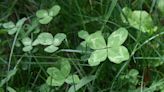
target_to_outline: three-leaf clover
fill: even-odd
[[[122,9],[122,10],[124,14],[121,14],[122,21],[125,23],[128,23],[128,21],[130,25],[135,28],[142,31],[142,32],[146,32],[151,33],[156,31],[157,30],[157,26],[154,26],[153,21],[151,17],[146,11],[142,10],[136,10],[132,11],[130,8],[126,7]],[[127,21],[126,18],[122,15],[125,15],[127,17]]]
[[[49,76],[46,81],[47,84],[51,86],[59,86],[63,85],[64,82],[69,83],[67,84],[78,83],[79,81],[79,77],[76,75],[70,75],[71,67],[70,63],[68,62],[70,61],[68,61],[64,59],[60,61],[59,60],[60,64],[59,63],[60,67],[59,68],[55,67],[49,67],[47,70],[47,74],[48,72]]]
[[[32,45],[34,46],[38,44],[44,45],[48,46],[46,45],[50,45],[44,49],[45,52],[52,53],[59,49],[57,46],[59,46],[66,37],[67,36],[63,33],[57,33],[53,38],[53,35],[52,34],[47,32],[42,32],[44,33],[40,33],[37,38],[33,43]]]
[[[47,10],[43,9],[39,10],[36,12],[36,16],[39,18],[39,22],[42,24],[48,24],[53,18],[54,17],[58,14],[60,10],[60,6],[58,5],[54,5],[51,9]]]
[[[21,19],[15,24],[11,21],[3,24],[2,26],[7,29],[8,34],[11,35],[15,34],[19,29],[20,31],[20,29],[25,21],[26,21],[26,18],[23,18]]]
[[[102,32],[100,31],[94,32],[96,33],[91,34],[85,39],[87,44],[90,48],[94,50],[91,54],[89,59],[88,60],[89,65],[94,66],[98,65],[108,57],[111,62],[117,63],[121,63],[121,62],[129,59],[129,53],[126,47],[122,46],[122,45],[127,38],[128,34],[128,31],[124,28],[119,28],[119,29],[115,31],[108,37],[108,41],[106,45],[106,42],[103,36],[102,37]]]
[[[33,49],[32,42],[31,38],[27,37],[23,38],[22,40],[23,46],[24,44],[23,51],[26,52],[31,51]]]

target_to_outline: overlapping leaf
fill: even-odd
[[[111,62],[117,63],[121,63],[121,62],[129,59],[129,53],[126,47],[122,46],[122,45],[127,38],[128,34],[128,31],[124,28],[119,28],[119,29],[113,32],[108,38],[108,44],[106,45],[105,39],[103,37],[101,31],[98,31],[90,35],[86,38],[87,45],[91,48],[91,49],[96,50],[92,52],[90,58],[88,60],[89,65],[94,66],[98,65],[99,64],[103,61],[108,57]]]

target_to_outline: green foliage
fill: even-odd
[[[82,78],[78,84],[74,85],[69,88],[68,92],[76,92],[77,91],[85,85],[92,81],[93,79],[94,81],[96,77],[94,76],[89,76]]]
[[[26,21],[26,18],[23,18],[21,19],[15,24],[12,22],[11,21],[6,23],[3,23],[3,27],[6,29],[7,29],[8,34],[11,35],[15,34],[19,29],[20,31],[20,29],[25,21]]]
[[[91,55],[89,59],[88,58],[88,62],[91,66],[95,66],[100,64],[100,62],[104,61],[108,57],[111,62],[117,63],[121,63],[121,62],[129,59],[129,53],[126,47],[122,46],[121,46],[125,40],[126,40],[128,35],[128,31],[124,28],[119,28],[119,29],[115,31],[108,37],[108,41],[107,46],[105,40],[102,35],[101,31],[98,31],[88,36],[86,39],[87,44],[90,48],[95,50]]]
[[[1,87],[7,82],[11,79],[11,77],[15,75],[17,71],[17,69],[12,69],[14,70],[10,70],[7,74],[6,78],[2,79],[0,83],[0,87]]]
[[[76,92],[141,92],[164,92],[164,66],[163,49],[164,45],[163,34],[164,36],[163,18],[164,10],[163,12],[164,0],[102,0],[98,1],[92,0],[69,0],[65,1],[57,0],[11,0],[11,2],[3,1],[0,2],[0,49],[0,92]],[[135,32],[136,29],[140,31]],[[60,13],[60,16],[56,16]],[[105,61],[111,61],[109,62],[103,62]],[[41,25],[46,24],[48,25]]]
[[[57,62],[61,63],[59,65],[60,68],[59,69],[56,67],[49,67],[47,70],[48,75],[49,73],[49,77],[47,79],[46,83],[51,86],[59,86],[63,85],[64,82],[69,83],[67,84],[78,83],[79,82],[79,78],[78,75],[70,75],[71,67],[69,61],[68,61],[64,59],[60,61]]]
[[[164,1],[162,0],[158,0],[157,5],[158,8],[162,14],[163,16],[164,14]]]
[[[46,32],[43,32],[39,34],[37,38],[32,44],[34,46],[35,46],[39,44],[46,46],[47,46],[44,50],[45,52],[52,53],[58,50],[60,48],[56,47],[59,46],[66,37],[67,36],[63,33],[58,33],[53,37],[54,36],[50,33]]]
[[[125,18],[122,13],[121,18],[123,19],[121,20],[125,23],[128,23],[133,27],[143,32],[152,33],[156,31],[157,30],[157,26],[154,26],[153,21],[151,17],[146,11],[142,10],[136,10],[132,11],[130,8],[126,7],[125,6],[122,10],[124,14],[127,18],[127,21]]]
[[[42,24],[48,24],[53,18],[54,17],[58,14],[60,10],[60,6],[58,5],[54,5],[53,7],[48,10],[43,9],[39,10],[36,12],[36,16],[39,18],[39,22]]]

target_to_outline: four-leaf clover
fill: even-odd
[[[88,60],[89,65],[94,66],[98,65],[108,57],[111,62],[117,63],[121,63],[121,62],[129,59],[129,53],[126,47],[122,46],[122,45],[127,38],[128,34],[128,31],[124,28],[119,28],[119,29],[113,32],[108,38],[108,41],[106,46],[106,42],[103,36],[102,37],[102,32],[100,31],[98,31],[88,36],[87,37],[85,40],[87,44],[90,48],[94,50],[91,54],[89,59]]]

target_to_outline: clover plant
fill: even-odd
[[[128,31],[124,28],[119,28],[119,29],[113,32],[108,38],[107,45],[106,42],[103,36],[101,31],[98,31],[94,33],[89,35],[85,40],[87,45],[92,49],[94,50],[91,54],[89,59],[88,60],[89,65],[94,66],[98,65],[108,57],[110,61],[119,64],[117,63],[121,63],[121,62],[129,59],[129,53],[126,47],[122,46],[122,45],[126,39],[128,35]],[[81,32],[83,31],[79,32],[79,34],[84,33],[86,34],[86,32]]]
[[[160,11],[162,14],[163,16],[164,14],[164,1],[162,0],[158,0],[157,3],[157,7]]]
[[[34,46],[38,45],[39,44],[46,46],[47,46],[44,50],[45,52],[52,53],[59,49],[57,46],[59,46],[66,37],[67,36],[63,33],[58,33],[53,37],[54,36],[50,33],[46,32],[43,32],[39,34],[37,38],[32,44]]]
[[[128,23],[133,27],[143,32],[152,33],[156,31],[157,30],[157,26],[154,26],[153,21],[150,14],[143,10],[136,10],[132,11],[130,8],[126,7],[125,6],[122,10],[124,14],[121,14],[122,21],[125,23]],[[126,19],[127,17],[127,21]]]
[[[59,61],[60,63],[60,64],[59,68],[55,67],[49,67],[47,70],[47,74],[48,72],[49,76],[46,81],[47,84],[51,86],[59,86],[63,85],[64,82],[69,83],[67,84],[78,83],[79,82],[79,78],[78,75],[72,75],[70,74],[71,68],[71,66],[68,60],[62,59],[64,60]]]
[[[8,34],[11,35],[15,34],[22,26],[23,24],[26,20],[26,18],[24,18],[20,19],[15,25],[14,23],[10,21],[11,22],[3,23],[2,26],[6,29],[7,29]]]
[[[43,9],[39,10],[36,12],[36,16],[39,18],[39,22],[42,24],[48,24],[53,18],[54,17],[58,14],[60,10],[60,6],[58,5],[54,5],[53,7],[47,10]]]
[[[32,40],[28,37],[26,37],[22,39],[23,46],[24,44],[23,51],[26,52],[31,51],[33,47],[32,44]]]

